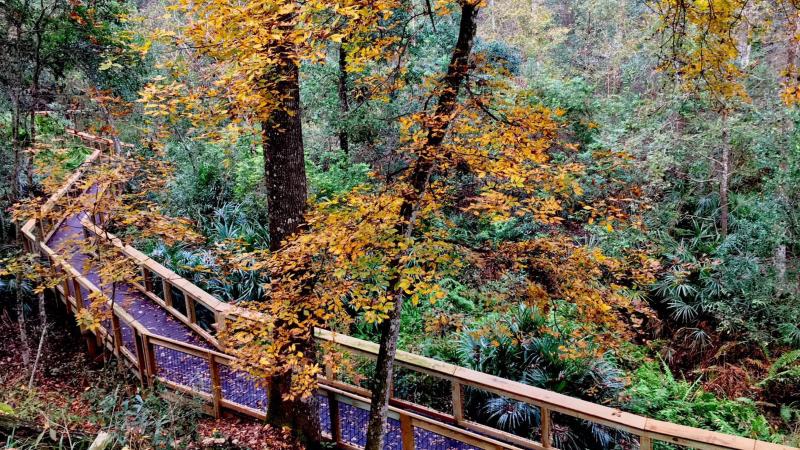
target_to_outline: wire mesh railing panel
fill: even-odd
[[[191,299],[194,303],[195,317],[195,323],[205,331],[213,335],[216,333],[216,317],[213,311],[198,301]]]
[[[244,371],[234,369],[226,365],[219,365],[219,374],[222,399],[260,411],[266,411],[268,403],[267,398],[267,392],[265,386],[261,383],[252,375]]]
[[[364,447],[366,443],[366,434],[368,423],[369,411],[343,402],[339,402],[339,416],[341,431],[341,440],[351,445],[358,447]],[[399,420],[388,418],[384,448],[384,450],[402,450],[402,439]],[[425,448],[417,446],[419,449]]]
[[[386,438],[384,446],[384,450],[402,450],[402,437],[401,433],[400,424],[398,420],[392,418],[388,418],[387,421]],[[417,447],[420,448],[425,448],[423,447]]]
[[[401,366],[395,368],[392,385],[394,397],[426,407],[444,413],[452,414],[453,410],[451,391],[451,384],[449,380],[409,369]]]
[[[415,446],[419,449],[432,450],[479,450],[479,448],[443,435],[418,427],[414,427]]]
[[[201,357],[185,353],[169,348],[154,344],[153,348],[156,365],[156,375],[168,381],[188,387],[204,393],[210,393],[211,389],[210,370],[208,361]]]
[[[319,411],[320,427],[323,434],[330,436],[332,435],[332,427],[330,415],[330,403],[327,395],[323,394],[317,394],[316,397]]]
[[[334,377],[335,380],[354,386],[369,390],[374,389],[375,379],[375,360],[371,357],[355,353],[344,352],[341,356],[341,364]]]
[[[133,328],[123,319],[119,318],[118,322],[119,324],[121,340],[121,345],[133,355],[137,354],[136,350],[135,335]]]
[[[463,390],[463,411],[465,419],[525,439],[533,441],[540,441],[541,435],[541,411],[539,407],[526,402],[522,402],[509,397],[497,395],[481,389],[465,386]]]
[[[551,412],[551,441],[553,446],[559,448],[591,448],[600,450],[633,449],[639,448],[639,438],[627,432],[561,413]]]

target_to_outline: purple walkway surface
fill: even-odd
[[[174,317],[159,305],[133,286],[127,283],[117,283],[114,301],[143,326],[152,334],[210,349],[213,347],[187,326]],[[79,271],[90,281],[110,296],[112,292],[110,285],[103,288],[96,267],[92,266],[88,256],[78,251],[76,243],[83,239],[83,229],[80,221],[86,214],[79,214],[69,218],[63,222],[46,244],[59,254],[67,251],[72,254],[69,260],[70,264]],[[88,293],[83,293],[84,303],[88,304],[86,297]]]
[[[213,346],[132,285],[127,283],[118,283],[114,297],[116,302],[152,334],[208,349]],[[157,376],[205,393],[211,393],[210,368],[206,359],[154,344]],[[97,270],[87,255],[78,251],[77,243],[84,238],[80,220],[86,215],[82,213],[65,219],[46,244],[60,254],[70,253],[70,264],[110,296],[111,288],[103,288]],[[219,374],[223,399],[258,410],[267,411],[267,394],[264,386],[248,373],[221,364]],[[354,446],[363,447],[366,442],[368,410],[341,402],[338,405],[340,420],[340,433],[342,440]],[[422,450],[477,450],[475,447],[421,428],[414,427],[416,448]],[[384,450],[402,450],[402,443],[399,421],[389,418]],[[320,420],[323,432],[331,435],[330,405],[326,396],[318,395]],[[120,320],[121,344],[132,353],[136,353],[134,333],[130,324]],[[83,292],[84,304],[88,305],[87,292]],[[104,323],[105,328],[110,330],[110,324]],[[74,288],[70,285],[71,295]]]

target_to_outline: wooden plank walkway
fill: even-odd
[[[97,270],[73,243],[89,238],[107,239],[142,270],[143,283],[132,282],[118,283],[113,302],[108,298],[113,314],[96,333],[98,342],[113,352],[148,385],[157,380],[173,389],[195,395],[207,402],[209,412],[218,416],[224,408],[262,419],[268,406],[265,387],[249,374],[234,368],[233,358],[224,352],[214,335],[226,322],[251,313],[221,302],[150,258],[93,225],[85,213],[78,213],[55,223],[27,221],[22,228],[28,251],[39,253],[68,274],[69,280],[56,289],[58,296],[74,311],[88,306],[87,297],[101,285]],[[662,441],[699,449],[743,449],[756,450],[791,449],[784,446],[657,421],[405,352],[398,352],[397,362],[400,367],[450,383],[452,407],[449,411],[439,411],[398,399],[392,399],[385,450],[554,449],[550,431],[557,412],[627,432],[627,448],[652,449],[653,442]],[[369,406],[369,391],[328,377],[321,377],[317,396],[323,434],[340,448],[354,450],[364,446]],[[463,388],[475,389],[529,403],[539,408],[541,419],[538,442],[470,421],[464,414]],[[114,147],[108,139],[68,130],[69,134],[96,150],[42,209],[59,209],[59,203],[81,194],[76,189],[83,172]],[[343,350],[373,358],[377,355],[377,344],[318,329],[316,339],[333,343]],[[112,293],[106,288],[106,298]]]

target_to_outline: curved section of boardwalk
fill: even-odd
[[[38,253],[69,277],[55,292],[72,311],[87,307],[89,293],[100,291],[101,281],[90,257],[80,251],[75,243],[85,239],[106,239],[141,269],[143,282],[118,283],[113,291],[107,287],[103,290],[112,313],[96,333],[98,343],[112,351],[147,384],[158,381],[173,389],[195,395],[207,402],[209,412],[218,416],[224,408],[263,418],[268,405],[264,385],[245,372],[235,369],[233,358],[224,352],[214,335],[228,321],[249,313],[221,302],[150,258],[95,226],[84,212],[57,220],[27,221],[22,228],[27,251]],[[626,448],[652,449],[653,442],[663,441],[694,448],[768,450],[788,447],[657,421],[405,352],[398,352],[397,362],[399,366],[451,385],[451,407],[445,412],[398,399],[392,399],[385,448],[395,450],[552,449],[551,428],[560,415],[570,416],[624,431]],[[326,371],[317,394],[323,435],[343,449],[359,449],[365,444],[370,392],[362,388],[336,380],[331,371]],[[471,420],[464,414],[464,390],[481,391],[531,404],[539,409],[542,425],[530,434],[539,440],[516,436]],[[110,140],[70,130],[69,134],[96,150],[43,208],[45,212],[64,208],[64,203],[82,194],[77,187],[85,169],[103,158],[103,152],[114,148]],[[378,349],[376,344],[323,330],[316,330],[317,340],[335,343],[342,350],[374,358]]]
[[[201,338],[190,328],[175,318],[153,300],[129,283],[118,283],[114,292],[115,302],[148,331],[156,335],[204,348],[212,348],[206,340]],[[96,267],[90,264],[88,256],[73,249],[71,243],[83,238],[83,227],[81,220],[87,218],[84,212],[65,219],[55,230],[47,242],[47,246],[62,256],[69,255],[67,260],[72,267],[81,269],[85,277],[96,286],[101,286],[100,278]],[[128,338],[128,345],[132,344],[130,332],[125,334],[122,339]],[[88,300],[84,294],[83,298],[83,306],[88,307]],[[105,292],[109,299],[112,293],[107,287]],[[74,291],[69,293],[74,296]]]

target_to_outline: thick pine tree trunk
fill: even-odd
[[[270,249],[275,251],[281,248],[283,242],[288,238],[303,224],[307,198],[307,191],[300,111],[299,68],[290,58],[286,58],[284,64],[276,67],[273,73],[276,90],[284,95],[280,107],[275,110],[268,121],[263,124],[263,142],[266,188],[268,193]],[[272,376],[269,384],[267,421],[274,426],[291,428],[296,436],[310,449],[319,448],[321,440],[317,408],[314,395],[308,400],[287,400],[283,397],[288,393],[291,385],[291,372]],[[313,353],[313,342],[302,340],[294,343],[307,354]]]
[[[453,50],[448,68],[433,116],[428,126],[426,143],[413,166],[410,180],[411,188],[400,209],[400,219],[397,228],[400,235],[410,238],[414,229],[415,217],[418,204],[428,187],[430,177],[434,167],[434,155],[440,148],[456,107],[459,90],[469,70],[469,59],[477,29],[476,22],[478,5],[466,0],[462,4],[462,15],[460,21],[458,40]],[[384,445],[386,422],[392,382],[394,361],[396,353],[404,295],[403,290],[394,288],[399,281],[399,276],[389,282],[394,290],[392,296],[396,301],[388,319],[381,323],[380,347],[376,363],[375,384],[372,395],[365,450],[382,450]],[[392,264],[396,267],[400,264],[399,256]]]

